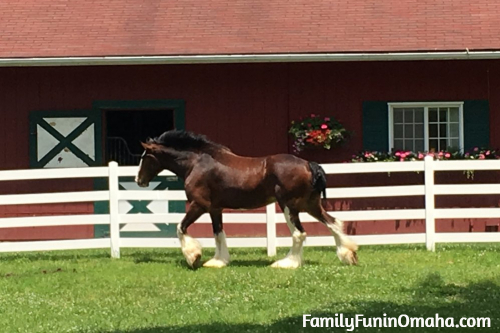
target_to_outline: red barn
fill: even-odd
[[[346,146],[335,150],[308,152],[303,156],[322,162],[342,162],[360,150],[414,149],[449,146],[464,149],[476,146],[500,147],[500,135],[494,129],[500,122],[500,5],[488,0],[466,1],[357,0],[353,1],[264,1],[260,0],[155,2],[135,0],[84,1],[7,0],[0,2],[0,169],[14,169],[101,165],[114,158],[126,164],[135,164],[140,140],[175,127],[202,133],[240,154],[255,156],[293,151],[287,132],[291,121],[312,113],[334,116],[355,134]],[[95,232],[92,226],[62,228],[1,229],[0,239],[31,239],[87,237]],[[2,184],[1,194],[92,188],[101,184],[77,180]],[[97,209],[92,203],[46,206],[0,206],[0,217],[41,214],[91,212]],[[400,226],[397,221],[354,227],[357,233],[385,231],[408,232],[421,225]],[[450,229],[484,230],[484,224],[467,224],[449,224]],[[486,205],[498,206],[498,197],[488,197]],[[414,200],[408,199],[397,204],[411,206]],[[374,201],[365,201],[362,205],[381,205]],[[350,177],[350,186],[361,180]]]

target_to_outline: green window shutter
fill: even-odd
[[[384,101],[365,101],[363,104],[363,149],[365,150],[387,152],[389,148],[388,136],[389,131],[388,124],[388,103]]]
[[[464,145],[465,151],[469,150],[475,147],[488,147],[490,143],[489,108],[489,104],[488,100],[469,100],[464,102],[463,109],[464,131]]]

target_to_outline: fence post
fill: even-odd
[[[276,256],[276,207],[275,202],[266,206],[266,213],[267,235],[267,252],[268,256]]]
[[[433,157],[427,155],[424,160],[425,203],[425,222],[426,244],[427,250],[431,251],[435,251],[435,219],[434,215],[435,211],[434,179],[434,164]]]
[[[118,196],[119,192],[118,173],[118,166],[117,162],[111,161],[108,166],[109,174],[109,205],[110,227],[110,236],[111,258],[120,258],[120,239],[119,216],[119,211],[118,204],[119,206]]]

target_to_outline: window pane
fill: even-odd
[[[450,142],[450,150],[455,151],[459,149],[459,140],[457,139],[451,139]]]
[[[438,119],[437,108],[430,108],[429,111],[429,122],[437,122]]]
[[[429,151],[438,151],[438,140],[436,139],[433,139],[429,140]]]
[[[447,134],[447,125],[445,124],[440,124],[439,127],[439,136],[441,137],[445,137],[449,136]]]
[[[403,138],[403,125],[395,125],[394,128],[394,138]]]
[[[413,109],[405,109],[404,116],[404,122],[407,123],[413,123],[414,119],[413,118]]]
[[[423,152],[424,150],[424,140],[415,140],[415,150],[413,151],[418,152],[418,151]]]
[[[446,108],[440,108],[439,115],[439,121],[442,122],[446,122],[447,120],[447,113],[448,109]]]
[[[424,151],[426,147],[431,151],[436,151],[448,149],[460,149],[459,144],[459,139],[462,135],[459,120],[459,107],[436,106],[426,107],[403,107],[393,108],[393,124],[394,150],[401,150]]]
[[[421,108],[417,109],[415,109],[415,123],[423,123],[424,121],[424,110]]]
[[[439,140],[440,142],[439,141],[440,146],[439,149],[442,150],[448,149],[447,148],[447,140],[445,139],[441,139]]]
[[[422,125],[415,125],[415,138],[424,138],[424,126]]]
[[[407,138],[412,138],[412,140],[414,136],[413,129],[413,125],[405,125],[404,129],[405,133],[404,131],[404,137]]]
[[[394,109],[394,123],[403,123],[403,110],[401,109]]]
[[[413,140],[405,140],[405,145],[404,149],[409,151],[413,151],[414,149],[413,144]]]
[[[450,133],[450,137],[459,137],[459,124],[457,123],[455,124],[451,124],[449,125]]]
[[[394,150],[402,150],[404,149],[403,144],[403,140],[394,140]]]
[[[450,108],[450,122],[459,122],[459,109],[455,107],[456,108]]]
[[[438,137],[438,125],[436,124],[430,124],[429,127],[429,137]]]

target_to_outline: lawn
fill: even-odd
[[[123,249],[121,259],[109,259],[109,250],[92,250],[12,254],[0,254],[0,332],[18,332],[100,332],[104,333],[205,332],[320,332],[328,329],[302,328],[302,314],[333,318],[337,312],[349,317],[362,313],[366,317],[398,316],[404,314],[421,317],[434,317],[437,312],[442,317],[491,317],[492,332],[500,330],[500,245],[439,245],[436,253],[427,252],[422,246],[362,246],[359,252],[360,265],[354,268],[343,265],[336,259],[333,248],[305,248],[306,265],[298,270],[278,270],[268,267],[273,258],[267,258],[264,249],[231,249],[232,266],[222,269],[202,268],[194,271],[185,266],[180,250],[156,250]],[[357,328],[355,332],[397,331],[406,332],[436,332],[444,329],[400,328]],[[484,328],[451,330],[455,332],[485,331]],[[213,253],[212,249],[205,249],[204,260],[208,260]],[[288,250],[280,248],[278,256],[284,256]],[[329,330],[344,333],[345,329]]]

